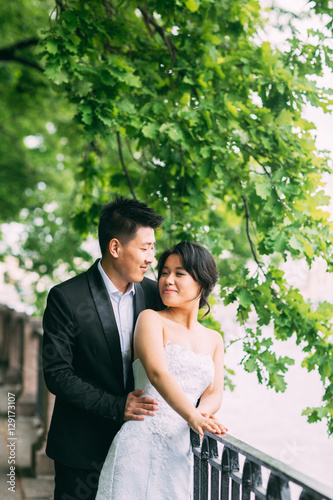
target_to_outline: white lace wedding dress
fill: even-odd
[[[193,457],[190,444],[190,430],[185,420],[176,413],[163,399],[149,381],[141,361],[138,359],[133,362],[135,389],[145,389],[144,395],[156,399],[159,403],[159,408],[154,417],[145,417],[144,421],[131,421],[125,422],[113,441],[101,472],[96,500],[192,500],[193,480],[192,481]],[[185,346],[174,344],[168,344],[165,348],[169,371],[173,374],[180,384],[184,392],[194,405],[207,387],[212,383],[214,375],[214,365],[211,356],[196,353]]]

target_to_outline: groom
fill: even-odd
[[[139,397],[144,391],[133,391],[133,375],[131,367],[133,356],[133,331],[137,317],[141,311],[148,308],[158,310],[162,307],[155,281],[143,277],[153,259],[154,231],[164,220],[145,204],[135,200],[120,197],[103,207],[98,228],[98,235],[102,257],[87,271],[52,288],[49,294],[43,321],[43,368],[47,387],[56,397],[48,438],[46,452],[55,462],[55,500],[94,500],[96,493],[99,473],[113,438],[125,420],[142,420],[147,416],[153,416],[158,407],[155,400]]]

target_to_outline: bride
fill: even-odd
[[[147,417],[142,421],[134,420],[125,422],[113,441],[101,473],[96,500],[190,500],[192,496],[192,478],[193,460],[190,442],[189,426],[202,437],[205,430],[215,433],[224,433],[228,430],[214,417],[214,413],[220,408],[223,390],[223,366],[224,350],[222,338],[219,333],[203,326],[197,320],[199,307],[208,306],[207,299],[218,279],[215,262],[210,253],[200,245],[190,242],[183,242],[161,254],[158,265],[158,280],[161,297],[167,308],[160,312],[145,310],[140,314],[134,334],[134,347],[135,359],[133,365],[135,389],[145,390],[143,396],[159,400],[159,409],[154,416]]]

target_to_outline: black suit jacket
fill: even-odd
[[[96,262],[88,271],[58,285],[51,289],[43,319],[43,367],[46,384],[51,393],[56,395],[55,405],[48,436],[46,452],[50,458],[68,466],[89,469],[102,466],[112,440],[122,424],[127,395],[133,388],[133,374],[129,374],[127,387],[124,386],[123,369],[119,335],[109,295],[99,271]],[[134,307],[134,325],[139,313],[146,308],[160,310],[162,306],[159,296],[156,282],[144,277],[143,282],[135,284]]]

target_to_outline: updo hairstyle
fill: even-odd
[[[208,250],[197,243],[186,241],[184,241],[167,250],[160,256],[158,263],[158,281],[160,278],[166,261],[169,256],[174,254],[178,255],[183,267],[201,287],[201,295],[199,305],[199,309],[205,307],[209,308],[203,317],[210,313],[210,307],[208,301],[208,297],[218,280],[218,275],[215,260]]]

